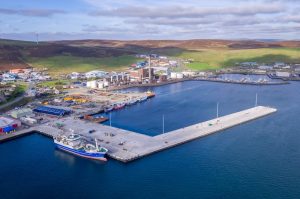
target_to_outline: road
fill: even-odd
[[[0,105],[0,111],[1,111],[9,107],[12,107],[13,109],[13,105],[18,103],[25,99],[26,97],[30,97],[28,95],[28,91],[32,89],[33,87],[34,89],[35,83],[31,82],[28,86],[26,91],[20,96],[17,97],[11,101],[8,102],[2,105]]]

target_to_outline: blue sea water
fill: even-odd
[[[162,115],[165,115],[165,130],[169,131],[213,118],[216,114],[216,104],[220,103],[220,115],[224,115],[254,106],[256,93],[258,93],[258,104],[275,107],[279,110],[274,114],[179,146],[174,148],[157,153],[133,162],[125,164],[110,159],[107,163],[98,162],[84,159],[56,150],[50,139],[36,134],[0,144],[0,199],[6,199],[41,198],[45,199],[76,198],[122,198],[127,199],[142,198],[193,198],[212,199],[216,198],[245,199],[270,198],[274,199],[289,198],[300,198],[300,92],[300,83],[294,82],[288,85],[272,86],[252,86],[206,82],[191,81],[151,88],[158,96],[146,102],[112,113],[112,125],[118,127],[132,130],[153,136],[162,133]],[[130,90],[143,91],[147,88],[135,88]]]

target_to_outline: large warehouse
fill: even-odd
[[[17,120],[11,118],[0,116],[0,133],[8,133],[16,129],[21,126],[21,122]]]
[[[58,116],[62,116],[67,115],[71,113],[71,111],[63,109],[57,108],[46,106],[40,106],[36,108],[32,111],[36,112],[48,114]]]

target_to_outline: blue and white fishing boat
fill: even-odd
[[[105,155],[108,151],[107,149],[98,145],[97,139],[95,139],[95,144],[90,143],[88,142],[79,135],[73,133],[67,136],[63,135],[60,135],[54,138],[54,142],[58,148],[62,150],[78,156],[90,159],[105,161],[106,161]]]
[[[127,106],[128,104],[128,106],[136,104],[138,101],[137,99],[130,99],[132,100],[128,100],[126,103]]]
[[[147,100],[148,98],[149,97],[146,96],[142,97],[137,101],[142,102],[143,102]]]
[[[107,113],[113,110],[114,109],[114,105],[110,105],[106,107],[105,106],[104,112]]]

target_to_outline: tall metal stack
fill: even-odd
[[[151,56],[149,53],[149,83],[153,82],[152,81],[151,67]]]

